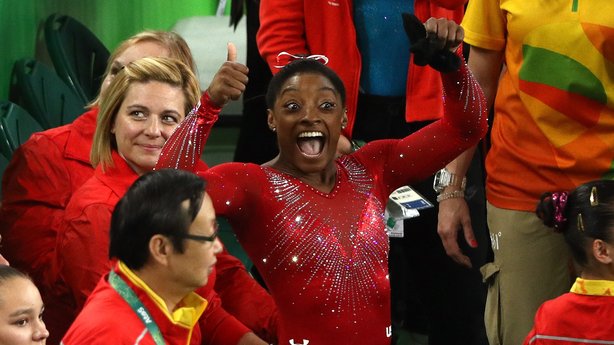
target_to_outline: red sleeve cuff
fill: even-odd
[[[213,102],[210,97],[209,93],[206,90],[201,97],[200,101],[200,105],[196,111],[199,124],[212,125],[216,122],[218,118],[222,108]]]

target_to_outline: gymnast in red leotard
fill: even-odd
[[[398,187],[419,181],[431,175],[470,146],[475,145],[487,131],[487,110],[481,90],[463,62],[459,70],[443,75],[445,98],[445,117],[404,139],[372,141],[352,154],[337,157],[337,144],[342,128],[346,124],[344,86],[338,76],[321,62],[308,59],[298,59],[288,64],[272,79],[267,95],[269,127],[277,134],[280,151],[278,157],[263,165],[236,163],[221,164],[199,174],[208,181],[207,191],[214,202],[216,214],[228,218],[240,242],[263,277],[278,307],[279,319],[279,344],[348,345],[364,344],[379,345],[390,344],[390,290],[388,276],[388,238],[385,231],[384,210],[388,195]]]

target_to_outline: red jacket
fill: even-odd
[[[93,108],[76,119],[73,123],[34,134],[13,153],[11,161],[3,176],[2,185],[2,207],[0,211],[0,229],[3,239],[3,252],[15,267],[30,274],[38,287],[46,306],[45,319],[46,325],[50,332],[48,343],[57,345],[73,318],[73,306],[65,304],[53,297],[59,287],[52,285],[57,273],[52,270],[55,253],[56,238],[64,215],[64,211],[73,193],[83,185],[93,174],[94,170],[89,161],[89,155],[96,124],[98,108]]]
[[[82,307],[99,280],[112,266],[112,262],[108,259],[109,237],[109,230],[112,212],[116,204],[138,176],[114,150],[112,158],[114,166],[103,173],[101,167],[96,168],[94,175],[72,197],[66,209],[64,220],[58,235],[56,254],[56,258],[58,276],[55,284],[58,288],[53,298],[61,300],[63,304],[73,306],[71,321]],[[271,297],[247,273],[245,268],[240,261],[224,251],[218,255],[217,276],[223,275],[225,279],[219,279],[223,286],[216,284],[216,288],[223,292],[222,297],[229,297],[224,302],[224,306],[240,316],[243,322],[264,338],[275,339],[275,308]],[[243,325],[233,325],[237,321],[233,318],[227,320],[231,325],[223,323],[217,326],[234,331],[230,332],[218,332],[222,337],[235,333]],[[201,162],[197,170],[206,170],[206,166]],[[228,313],[222,309],[216,312],[224,316]]]
[[[54,262],[58,265],[54,271],[59,273],[55,280],[66,284],[77,312],[82,308],[86,300],[102,276],[111,269],[112,264],[108,257],[110,220],[114,207],[127,190],[139,176],[126,162],[117,152],[113,151],[112,156],[114,166],[103,173],[101,166],[96,169],[94,175],[77,191],[73,195],[65,210],[64,221],[60,228],[57,239],[57,246],[55,251],[57,258]]]
[[[614,328],[612,324],[612,317],[614,313],[614,298],[611,294],[602,296],[592,295],[583,295],[570,292],[542,304],[536,314],[533,328],[524,341],[524,345],[569,345],[592,344],[611,344],[614,340]]]
[[[276,57],[279,52],[286,51],[292,54],[323,54],[329,58],[329,66],[340,76],[344,83],[347,93],[348,125],[345,130],[345,135],[351,136],[356,112],[361,69],[361,58],[356,39],[356,34],[353,21],[352,0],[262,0],[260,6],[260,28],[257,35],[258,48],[274,74],[280,70],[272,66],[277,65]],[[410,64],[407,80],[406,109],[407,122],[439,119],[443,113],[441,77],[438,72],[429,67],[422,67]],[[414,0],[414,14],[424,22],[431,17],[454,19],[458,24],[462,20],[466,0]]]
[[[136,344],[151,345],[155,344],[151,335],[135,312],[120,296],[109,283],[107,274],[101,279],[89,298],[84,308],[70,328],[63,340],[63,344]],[[170,320],[145,291],[137,286],[119,269],[115,267],[115,271],[135,293],[158,327],[166,343],[171,345],[202,344],[222,344],[233,345],[249,330],[238,323],[232,316],[216,314],[220,309],[220,301],[209,285],[195,291],[199,295],[208,301],[204,312],[197,323],[190,327],[179,325]],[[238,325],[238,331],[222,327],[230,322]]]
[[[2,237],[3,252],[14,266],[30,274],[39,288],[46,306],[45,320],[50,333],[50,344],[57,344],[76,315],[77,306],[72,298],[66,299],[68,288],[58,280],[56,247],[57,235],[64,218],[65,209],[72,195],[89,179],[94,175],[94,169],[88,161],[99,108],[93,108],[70,124],[35,134],[14,153],[2,181],[2,207],[0,211],[0,233]],[[219,254],[216,269],[220,278],[215,286],[224,302],[224,308],[264,339],[273,340],[276,332],[275,307],[271,298],[248,273],[240,261],[226,252]],[[87,292],[93,289],[98,279],[93,280],[91,276]],[[81,297],[80,306],[86,297]],[[99,276],[107,271],[101,271]]]
[[[94,170],[89,161],[89,156],[92,139],[95,130],[98,108],[94,108],[76,119],[73,123],[34,134],[14,152],[9,165],[3,176],[2,183],[2,207],[0,211],[0,230],[3,242],[3,253],[14,266],[30,274],[39,287],[46,284],[44,275],[48,270],[54,254],[55,244],[58,229],[71,196],[83,183],[93,175]]]

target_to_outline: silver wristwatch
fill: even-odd
[[[433,184],[433,188],[437,193],[441,193],[445,187],[452,186],[458,186],[462,190],[464,190],[466,185],[466,179],[464,176],[461,180],[457,175],[450,172],[444,167],[435,174]]]

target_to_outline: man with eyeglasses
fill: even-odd
[[[216,313],[222,307],[209,282],[217,254],[223,249],[217,237],[218,229],[213,206],[210,198],[205,191],[205,181],[191,173],[179,170],[166,169],[142,175],[130,188],[116,206],[111,221],[110,238],[110,257],[118,260],[113,270],[102,278],[90,296],[85,306],[63,339],[63,344],[175,344],[196,344],[207,343],[207,337],[230,331],[219,326],[225,324],[221,318],[233,318],[227,314]],[[235,334],[228,334],[228,344],[267,344],[246,329],[237,343]]]

